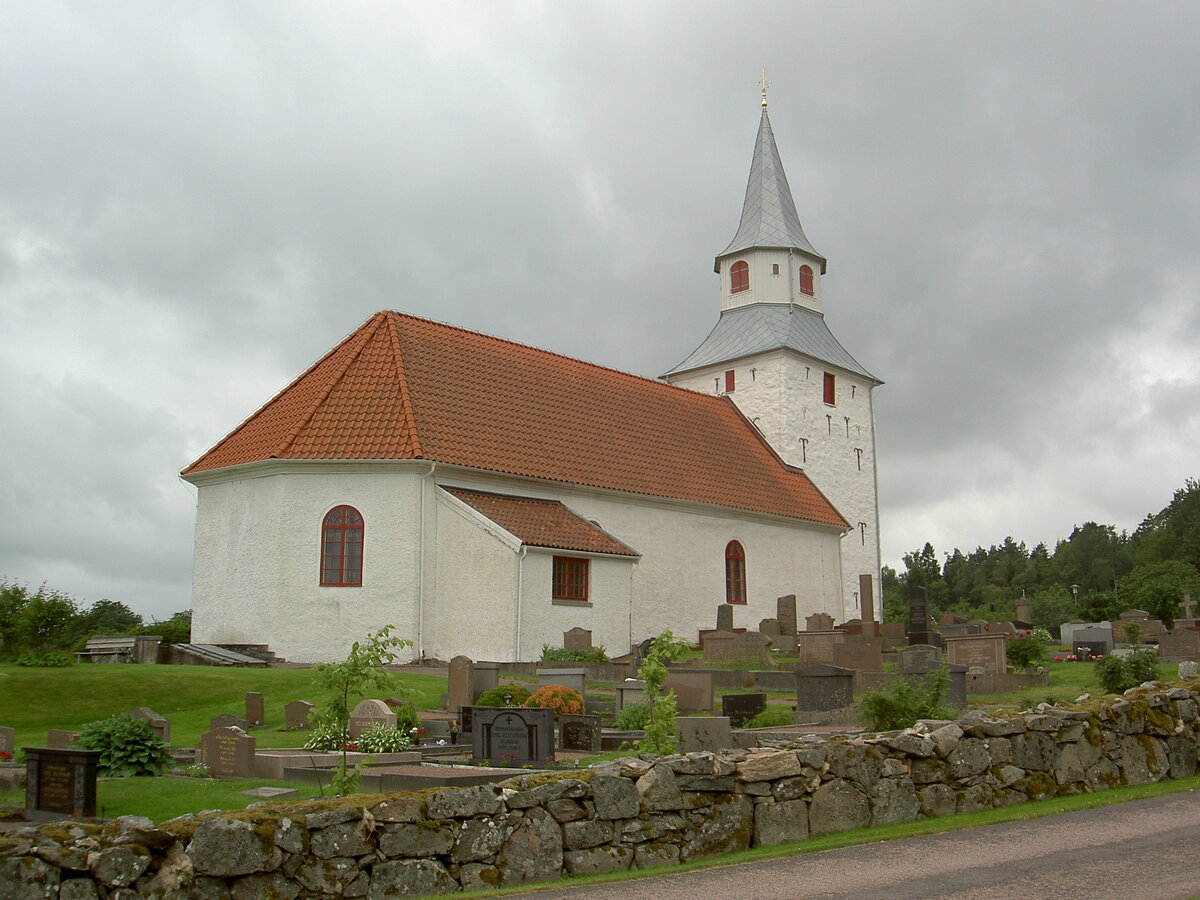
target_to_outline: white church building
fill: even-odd
[[[879,569],[872,389],[880,383],[844,350],[823,321],[821,282],[827,264],[804,236],[772,134],[765,102],[738,234],[716,260],[721,299],[719,323],[695,352],[657,381],[391,310],[375,314],[181,474],[197,488],[192,639],[197,643],[266,644],[281,657],[305,663],[343,658],[351,643],[387,624],[414,642],[412,658],[538,659],[543,645],[561,646],[564,631],[582,626],[614,656],[667,628],[688,639],[714,624],[718,604],[734,604],[736,626],[751,628],[776,613],[776,597],[795,593],[799,616],[826,611],[839,621],[859,616]]]

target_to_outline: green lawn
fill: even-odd
[[[79,664],[65,668],[33,668],[0,663],[0,725],[14,727],[16,747],[44,745],[48,729],[80,730],[85,724],[140,706],[147,706],[171,720],[171,746],[195,747],[214,716],[229,713],[245,715],[244,693],[257,690],[265,696],[266,726],[253,732],[259,747],[301,747],[306,733],[277,731],[283,724],[283,707],[297,698],[318,704],[323,698],[313,685],[313,672],[307,669]],[[394,674],[395,688],[389,695],[412,701],[419,709],[435,709],[448,684],[445,677],[401,673]]]

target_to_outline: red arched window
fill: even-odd
[[[812,268],[807,265],[801,265],[799,272],[799,285],[801,293],[810,296],[814,296],[814,273]]]
[[[731,284],[731,291],[734,293],[745,291],[749,289],[749,269],[748,264],[744,261],[737,261],[732,265],[730,270]]]
[[[361,586],[364,539],[364,522],[360,512],[349,506],[338,506],[329,512],[323,521],[322,540],[321,586]]]
[[[747,604],[745,554],[741,543],[735,540],[728,543],[725,552],[726,593],[726,602],[730,604]]]

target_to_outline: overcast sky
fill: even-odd
[[[1200,4],[1063,2],[573,3],[13,2],[0,11],[0,577],[64,590],[85,604],[107,597],[159,618],[189,607],[195,492],[177,473],[376,310],[398,309],[654,377],[681,361],[710,331],[720,308],[713,259],[736,231],[759,115],[759,69],[768,67],[771,120],[807,236],[829,262],[823,301],[830,328],[865,367],[887,382],[875,392],[884,563],[931,540],[940,554],[1004,539],[1054,542],[1088,519],[1131,530],[1200,470]]]

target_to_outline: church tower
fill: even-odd
[[[733,240],[714,260],[720,286],[720,320],[694,353],[663,376],[669,383],[707,393],[728,395],[786,463],[802,469],[852,526],[842,539],[842,609],[824,609],[840,621],[857,617],[881,620],[880,563],[876,459],[872,392],[881,382],[857,362],[835,338],[825,322],[822,280],[828,263],[805,237],[769,121],[764,83],[761,116],[740,222]],[[752,563],[748,560],[747,581],[753,580]],[[868,590],[872,607],[864,606]]]

